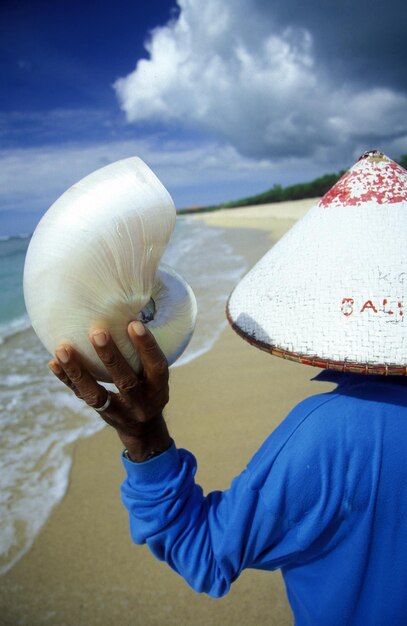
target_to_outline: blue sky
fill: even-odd
[[[111,161],[138,154],[151,166],[171,193],[178,207],[214,203],[262,191],[276,184],[290,184],[351,165],[363,150],[377,146],[395,159],[407,151],[406,0],[375,1],[349,0],[188,0],[125,0],[118,2],[75,0],[3,0],[0,9],[0,66],[2,90],[0,110],[0,234],[31,232],[46,209],[67,187],[86,174]]]

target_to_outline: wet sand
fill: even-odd
[[[113,431],[108,427],[92,437],[75,443],[69,490],[61,504],[55,509],[28,554],[0,579],[0,625],[55,626],[151,626],[160,624],[197,626],[242,624],[252,626],[261,624],[285,626],[293,623],[280,573],[245,571],[225,598],[217,600],[192,592],[180,577],[154,558],[145,547],[134,546],[129,536],[127,514],[119,499],[120,484],[124,476],[120,460],[121,445]],[[188,364],[171,370],[171,400],[166,412],[169,428],[178,446],[190,449],[198,459],[198,480],[206,491],[227,488],[233,477],[241,471],[262,442],[298,401],[314,393],[331,389],[329,385],[309,381],[318,370],[275,358],[250,346],[227,328],[211,351]],[[255,209],[239,209],[198,216],[209,224],[234,227],[230,234],[251,263],[263,254],[267,246],[265,233],[273,238],[284,231],[296,217],[274,215],[278,205],[270,205],[273,214],[253,216],[261,230],[245,235],[252,225],[242,212]]]

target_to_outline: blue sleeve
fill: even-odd
[[[309,465],[309,455],[313,456],[312,467],[316,467],[319,462],[312,450],[298,454],[284,453],[297,438],[301,446],[302,436],[296,432],[304,420],[304,410],[300,411],[285,422],[284,427],[272,434],[252,460],[247,469],[234,480],[228,490],[211,492],[205,497],[200,486],[195,483],[196,461],[192,454],[173,445],[167,452],[140,465],[122,458],[128,476],[122,485],[122,499],[129,512],[131,536],[136,544],[146,543],[157,558],[165,561],[197,591],[216,597],[224,596],[244,568],[274,569],[288,565],[296,560],[299,554],[307,551],[326,530],[341,494],[334,493],[330,485],[329,472],[302,471]]]
[[[229,490],[223,492],[215,491],[204,497],[202,488],[195,483],[196,461],[192,454],[173,445],[169,451],[143,464],[136,464],[122,458],[128,475],[122,487],[122,499],[129,512],[131,537],[136,544],[146,543],[157,558],[165,561],[186,580],[193,589],[217,597],[225,595],[229,590],[231,584],[245,567],[259,567],[266,557],[264,553],[265,547],[270,541],[270,535],[278,534],[273,524],[260,524],[266,513],[257,491],[250,488],[247,470],[234,480]],[[278,567],[277,557],[273,566]]]

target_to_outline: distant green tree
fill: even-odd
[[[300,183],[286,187],[276,184],[270,189],[260,194],[233,201],[207,207],[201,207],[193,209],[186,209],[179,211],[182,213],[208,211],[213,211],[222,208],[230,208],[280,202],[308,198],[321,197],[342,177],[346,170],[341,170],[340,172],[327,174],[305,183]],[[398,160],[398,163],[407,169],[407,154],[402,154]]]
[[[267,191],[257,195],[225,203],[219,206],[228,208],[278,202],[317,197],[323,196],[339,179],[347,170],[343,170],[338,173],[331,173],[317,178],[312,181],[293,185],[285,187],[277,184]]]

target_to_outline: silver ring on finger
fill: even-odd
[[[111,403],[112,395],[110,391],[106,390],[107,392],[107,398],[104,404],[100,407],[99,408],[93,407],[96,411],[100,413],[106,410],[107,410]]]

